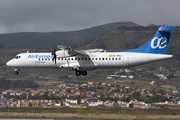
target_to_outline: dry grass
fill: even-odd
[[[52,80],[48,81],[44,80],[45,81],[34,81],[41,85],[49,85],[58,84],[62,84],[64,82],[58,81],[50,81]]]
[[[167,85],[161,85],[160,87],[167,89],[169,89],[172,88],[170,89],[176,90],[176,87],[175,86]]]
[[[135,120],[133,119],[140,120],[145,120],[143,119],[150,120],[171,120],[169,119],[174,120],[172,119],[176,120],[180,119],[180,115],[139,115],[123,114],[81,114],[65,113],[25,113],[9,112],[11,113],[4,112],[0,112],[0,117],[3,118],[77,118],[94,119],[122,119]]]

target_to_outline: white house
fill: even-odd
[[[72,104],[78,104],[78,100],[66,99],[65,101]]]
[[[103,101],[99,101],[95,102],[90,102],[89,101],[88,106],[103,106]]]
[[[1,95],[0,102],[5,102],[6,101],[6,97],[2,96]]]
[[[111,101],[107,100],[109,101],[105,101],[103,105],[109,107],[118,107],[119,105],[120,104],[113,102],[115,101]]]
[[[2,102],[0,102],[0,107],[13,107],[13,104],[11,104],[7,105],[6,103]]]

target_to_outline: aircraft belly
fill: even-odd
[[[98,66],[95,64],[83,64],[81,65],[80,66],[81,70],[90,70],[97,69]]]
[[[171,58],[173,56],[171,55],[156,54],[129,54],[129,62],[130,66],[134,66],[144,64],[153,62],[165,59]]]
[[[120,68],[124,67],[123,60],[112,60],[114,61],[111,60],[109,61],[101,61],[97,63],[97,67],[95,68],[102,69],[107,69]]]

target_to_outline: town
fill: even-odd
[[[82,83],[68,83],[70,84],[65,83],[59,84],[51,88],[52,89],[22,88],[23,89],[18,88],[2,90],[0,101],[0,107],[31,107],[36,108],[41,107],[39,108],[65,107],[77,108],[96,107],[110,107],[133,108],[140,108],[145,109],[152,108],[157,109],[161,108],[178,109],[180,108],[179,93],[178,89],[159,89],[158,86],[161,86],[163,83],[157,81],[161,80],[166,81],[169,79],[174,78],[179,76],[179,71],[177,70],[168,69],[162,66],[155,68],[155,73],[151,72],[147,73],[146,70],[138,69],[133,70],[127,69],[121,69],[110,74],[106,71],[99,71],[95,74],[107,76],[106,80],[107,79],[114,81],[114,83],[98,82],[89,81]],[[136,86],[136,87],[130,84],[125,83],[129,82],[124,79],[141,79],[145,77],[153,78],[153,81],[148,82],[146,86],[140,87]],[[68,76],[69,79],[73,79],[73,76]],[[39,76],[39,78],[43,79],[43,76]]]

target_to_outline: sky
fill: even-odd
[[[119,22],[126,21],[131,21],[140,25],[146,26],[152,23],[156,25],[167,25],[180,26],[180,0],[0,0],[0,34],[6,33],[23,32],[43,32],[66,31],[70,31],[79,30],[109,23]]]

